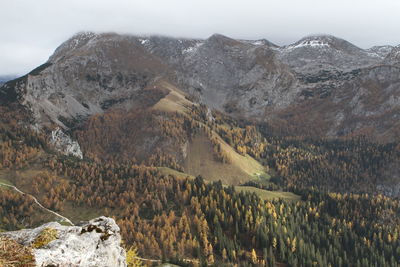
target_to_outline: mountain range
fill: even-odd
[[[160,83],[167,83],[192,97],[194,101],[225,113],[235,118],[253,120],[268,127],[272,132],[287,135],[313,135],[333,137],[363,134],[380,141],[392,141],[398,136],[399,126],[398,114],[400,101],[399,83],[400,71],[399,47],[378,46],[365,50],[339,38],[327,35],[308,36],[290,45],[279,47],[266,40],[237,40],[216,34],[205,40],[193,39],[179,39],[159,36],[139,37],[109,33],[101,34],[86,32],[75,35],[58,47],[48,61],[28,74],[5,85],[0,91],[11,96],[16,92],[20,103],[30,108],[36,123],[40,126],[54,123],[65,129],[70,128],[61,120],[80,120],[114,107],[139,108],[148,100],[154,104],[165,96],[147,92],[159,87]]]

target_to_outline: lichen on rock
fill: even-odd
[[[52,241],[56,240],[58,238],[58,234],[57,230],[49,227],[44,229],[43,230],[38,236],[37,236],[32,244],[32,248],[42,248],[47,245]]]

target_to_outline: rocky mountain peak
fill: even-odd
[[[336,37],[332,35],[326,35],[322,34],[320,35],[313,35],[307,36],[292,44],[285,47],[285,48],[290,50],[295,49],[303,48],[314,49],[332,49],[352,55],[365,53],[366,52],[362,49],[343,39]]]
[[[307,36],[292,44],[287,46],[289,48],[308,47],[318,48],[325,47],[331,47],[337,42],[342,39],[340,39],[331,35],[324,35],[320,34],[322,35],[313,35]]]
[[[91,40],[97,37],[98,36],[96,33],[92,32],[79,32],[60,45],[49,59],[49,62],[54,62],[58,59],[66,55],[68,52],[76,50],[85,45]]]
[[[199,39],[176,38],[161,36],[148,36],[146,37],[142,36],[138,38],[139,43],[150,53],[158,56],[165,60],[174,64],[181,64],[181,60],[183,56],[188,56],[196,51],[204,42],[203,40]]]
[[[19,101],[30,109],[34,119],[40,125],[50,125],[54,123],[64,129],[69,129],[72,121],[81,120],[93,114],[100,113],[111,106],[123,102],[137,101],[135,96],[153,79],[157,76],[163,75],[168,76],[168,69],[159,58],[147,52],[139,42],[136,37],[116,34],[112,33],[96,34],[90,32],[77,34],[62,44],[50,58],[48,62],[37,68],[24,77],[4,85],[0,92],[6,95],[11,99],[16,99],[13,94],[19,96]]]
[[[244,44],[239,41],[235,39],[230,38],[221,34],[214,34],[207,39],[206,39],[205,43],[208,44],[218,45],[225,46],[232,46]]]
[[[312,35],[303,38],[292,44],[281,48],[279,55],[282,61],[294,68],[297,72],[308,73],[318,71],[322,69],[331,71],[336,70],[347,71],[376,64],[382,59],[358,47],[343,39],[330,35]]]
[[[265,46],[273,48],[279,48],[279,46],[273,43],[266,39],[259,39],[257,40],[240,40],[243,42],[254,45],[255,46]]]
[[[390,45],[382,45],[380,46],[374,46],[366,50],[368,52],[374,54],[379,57],[383,59],[384,58],[389,54],[394,47]]]

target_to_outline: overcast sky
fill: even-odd
[[[228,0],[29,0],[0,0],[0,75],[22,75],[46,61],[57,46],[76,32],[89,30],[99,32],[110,31],[135,34],[159,34],[172,36],[206,38],[214,33],[220,33],[234,38],[253,39],[265,38],[279,45],[289,44],[309,34],[328,33],[345,39],[363,48],[385,44],[396,45],[400,44],[400,0]]]

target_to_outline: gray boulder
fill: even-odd
[[[51,222],[34,229],[26,229],[18,231],[2,233],[4,235],[24,245],[28,246],[34,244],[40,235],[47,229],[55,230],[57,234],[55,239],[44,245],[32,250],[36,261],[36,266],[41,267],[49,266],[66,267],[127,267],[125,250],[120,246],[121,242],[120,229],[113,219],[105,217],[98,217],[81,226],[63,226],[55,222]]]

